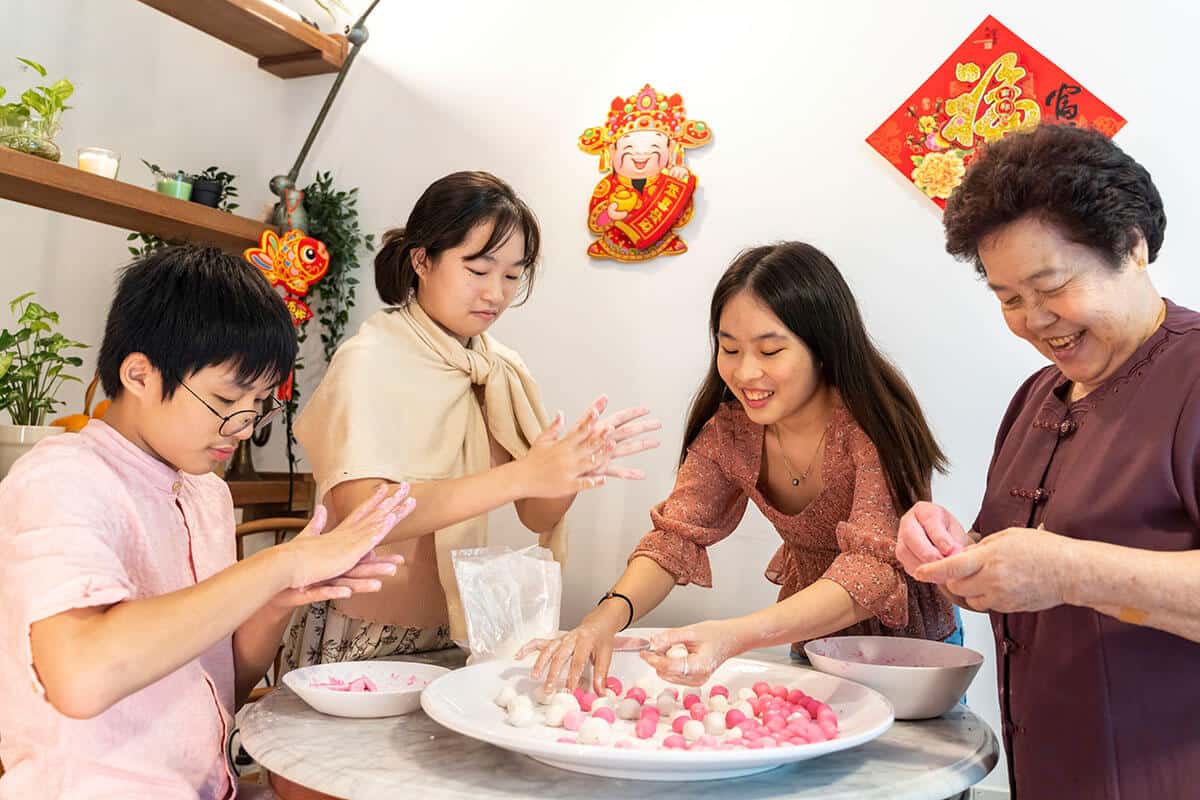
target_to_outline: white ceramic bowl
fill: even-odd
[[[358,718],[374,718],[407,714],[419,708],[422,691],[436,679],[449,672],[446,668],[428,664],[399,661],[357,661],[315,665],[294,670],[284,675],[283,682],[316,711],[334,716]],[[327,682],[332,678],[347,683],[364,676],[368,678],[378,687],[379,691],[367,692],[345,692],[313,685]]]
[[[976,651],[955,645],[920,639],[878,636],[844,636],[809,641],[804,647],[811,664],[820,671],[856,682],[875,689],[891,701],[897,720],[929,719],[946,713],[957,704],[983,663],[983,656]]]
[[[627,749],[556,741],[572,733],[540,724],[522,729],[506,724],[504,711],[494,704],[494,697],[507,684],[520,693],[529,693],[537,684],[528,676],[533,657],[522,662],[494,661],[465,667],[437,680],[422,696],[422,707],[432,719],[455,732],[525,755],[558,768],[607,777],[646,780],[686,781],[715,779],[747,775],[862,745],[885,732],[893,722],[892,708],[885,698],[871,689],[818,671],[737,658],[726,661],[714,674],[710,683],[722,683],[734,693],[759,681],[799,688],[829,704],[839,716],[839,737],[830,741],[803,745],[772,748],[698,752],[656,749]],[[610,672],[628,685],[640,678],[654,675],[653,670],[633,652],[615,652]],[[619,719],[614,727],[615,739],[633,738],[633,723]]]

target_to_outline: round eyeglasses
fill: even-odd
[[[181,386],[185,389],[222,421],[218,433],[224,437],[233,437],[251,427],[256,434],[277,418],[284,408],[272,395],[265,400],[262,412],[249,409],[235,412],[224,416],[185,384],[181,382]]]

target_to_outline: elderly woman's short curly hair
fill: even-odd
[[[1161,198],[1148,171],[1099,131],[1064,125],[1041,125],[1030,132],[1012,134],[988,146],[970,166],[962,182],[948,200],[944,218],[947,252],[961,260],[973,261],[979,274],[985,274],[977,252],[981,241],[996,230],[1032,213],[1057,226],[1067,237],[1098,252],[1112,268],[1117,270],[1136,244],[1139,230],[1148,245],[1149,261],[1154,261],[1163,241],[1166,219]]]

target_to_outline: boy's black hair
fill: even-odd
[[[120,366],[131,353],[144,353],[162,376],[163,399],[170,399],[187,376],[208,366],[227,364],[236,366],[238,382],[248,386],[266,375],[281,383],[293,368],[298,348],[297,337],[289,311],[261,273],[244,259],[207,246],[182,245],[162,248],[123,269],[108,315],[97,367],[106,396],[115,399],[121,394]]]

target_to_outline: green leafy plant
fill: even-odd
[[[52,143],[59,130],[61,115],[70,108],[65,102],[74,92],[74,86],[67,79],[60,79],[47,86],[35,86],[23,92],[18,101],[0,104],[0,145],[23,152],[56,161],[61,157],[61,151]],[[20,57],[19,61],[35,71],[43,78],[47,78],[47,71],[40,63]],[[7,95],[7,88],[0,86],[0,100]]]
[[[222,170],[216,166],[211,166],[199,173],[195,173],[191,175],[193,182],[200,180],[209,180],[219,182],[222,186],[218,206],[221,210],[232,212],[240,205],[233,201],[238,193],[234,183],[236,176]]]
[[[49,127],[56,127],[64,111],[71,108],[64,103],[74,92],[74,85],[66,79],[61,79],[48,86],[35,86],[25,91],[20,97],[20,101],[0,105],[0,114],[6,123],[15,124],[29,120],[38,121]],[[46,78],[48,73],[45,67],[34,61],[24,58],[16,59],[37,72],[42,78]],[[8,92],[4,87],[0,86],[0,99],[4,98]]]
[[[315,318],[321,328],[320,335],[324,360],[328,363],[344,337],[351,309],[355,307],[361,251],[374,251],[374,235],[362,233],[359,220],[358,189],[341,190],[334,187],[332,175],[329,171],[316,174],[314,181],[304,189],[304,203],[308,218],[308,233],[325,244],[329,253],[330,261],[326,275],[313,287],[318,301],[314,305]],[[294,381],[291,398],[285,402],[285,418],[286,448],[290,472],[294,472],[296,463],[293,424],[300,404],[301,394],[298,381]],[[301,346],[307,339],[310,320],[302,324],[297,333]],[[305,367],[303,358],[298,358],[295,367],[297,375]],[[255,443],[265,444],[266,437],[260,437]]]
[[[238,195],[238,191],[234,183],[236,176],[212,165],[201,172],[189,174],[193,181],[199,178],[223,182],[219,205],[221,210],[231,213],[240,206],[234,200]],[[136,258],[143,258],[166,243],[162,238],[148,234],[133,232],[126,237],[128,242],[140,242],[138,246],[128,245],[129,252]],[[184,171],[168,172],[142,158],[143,162],[156,178],[172,177]]]
[[[74,341],[53,330],[59,323],[59,315],[30,300],[34,293],[30,292],[15,298],[10,304],[10,311],[16,318],[17,329],[12,333],[7,329],[0,330],[0,410],[6,410],[15,425],[43,425],[47,413],[63,402],[54,396],[65,381],[79,382],[78,378],[63,371],[68,367],[79,367],[83,363],[80,357],[64,355],[64,351],[75,348],[87,348],[86,344]]]
[[[362,234],[357,205],[359,189],[339,190],[334,188],[331,173],[317,173],[314,180],[305,190],[304,204],[309,220],[309,234],[326,244],[331,260],[326,275],[314,286],[318,299],[315,313],[323,329],[321,335],[325,362],[329,362],[344,336],[350,310],[355,306],[359,279],[355,276],[360,267],[359,253],[374,251],[374,236]]]

